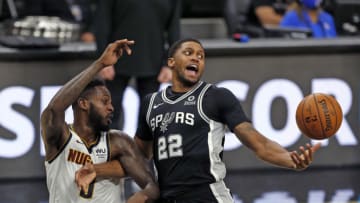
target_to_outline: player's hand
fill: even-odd
[[[299,153],[296,151],[291,152],[290,155],[294,164],[293,168],[296,170],[303,170],[307,168],[312,162],[314,153],[320,148],[321,144],[319,143],[315,144],[317,145],[311,146],[310,144],[306,144],[306,149],[302,146],[299,147],[299,149],[300,153]]]
[[[172,73],[171,69],[166,66],[162,67],[159,74],[157,78],[158,82],[162,83],[166,83],[171,81],[172,77]]]
[[[87,162],[85,165],[75,172],[75,181],[79,190],[85,191],[83,192],[86,194],[87,194],[90,183],[94,181],[96,177],[96,172],[94,167],[92,163]]]
[[[121,39],[109,44],[103,53],[97,61],[99,63],[104,67],[110,66],[115,64],[122,55],[123,57],[124,52],[125,52],[129,55],[131,55],[132,51],[130,48],[130,45],[134,45],[132,44],[136,43],[132,40],[125,39]]]
[[[148,202],[149,199],[147,195],[146,195],[140,191],[135,193],[127,200],[127,203],[144,203]]]
[[[102,79],[111,81],[112,80],[115,78],[115,69],[113,65],[111,66],[109,66],[102,69],[98,74]]]

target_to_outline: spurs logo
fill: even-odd
[[[166,113],[161,123],[160,130],[160,131],[164,133],[167,129],[167,126],[171,123],[172,123],[175,117],[175,112],[170,113],[172,114],[168,113]]]

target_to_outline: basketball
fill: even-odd
[[[314,93],[307,96],[298,104],[296,112],[296,122],[298,127],[303,134],[312,139],[320,140],[328,138],[335,134],[341,125],[343,116],[341,107],[337,101],[333,96],[321,93]]]

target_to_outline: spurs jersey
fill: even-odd
[[[162,198],[177,198],[186,193],[188,194],[205,185],[210,188],[213,195],[218,202],[233,202],[229,191],[223,182],[226,173],[225,166],[222,160],[222,156],[225,133],[228,125],[233,127],[246,119],[238,100],[227,90],[220,89],[210,84],[200,81],[192,90],[174,97],[168,96],[171,92],[171,88],[155,93],[146,101],[148,105],[147,109],[142,109],[140,124],[137,135],[140,139],[147,140],[153,140],[153,151],[155,164],[158,174],[158,180]],[[236,118],[221,119],[221,113],[216,116],[210,116],[204,112],[204,104],[211,103],[209,112],[222,111],[215,104],[215,99],[220,100],[226,100],[226,98],[213,98],[218,92],[222,93],[226,91],[228,99],[236,103],[227,106],[239,106],[240,110],[234,109],[234,115],[236,110]],[[146,120],[146,127],[142,126],[143,120]],[[212,92],[211,95],[206,92]]]
[[[98,163],[102,163],[108,161],[110,158],[110,148],[108,134],[104,131],[96,142],[90,146],[87,146],[77,134],[70,128],[71,133],[67,141],[59,153],[54,159],[45,162],[47,178],[47,185],[50,196],[49,197],[49,203],[98,203],[100,202],[115,203],[125,202],[122,196],[120,180],[119,179],[115,180],[109,179],[97,180],[90,185],[88,194],[84,194],[80,192],[75,183],[75,172],[87,162]]]

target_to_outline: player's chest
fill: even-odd
[[[96,163],[100,163],[105,162],[108,160],[109,152],[106,143],[99,143],[93,146],[87,146],[82,142],[78,140],[74,140],[76,141],[71,142],[66,149],[66,153],[67,161],[83,165],[87,162]]]
[[[162,125],[170,126],[172,125],[176,125],[184,127],[188,126],[189,127],[194,126],[202,120],[199,114],[196,102],[190,105],[184,105],[184,102],[173,104],[169,104],[164,102],[162,103],[154,104],[151,111],[149,119],[151,128],[156,128]]]

